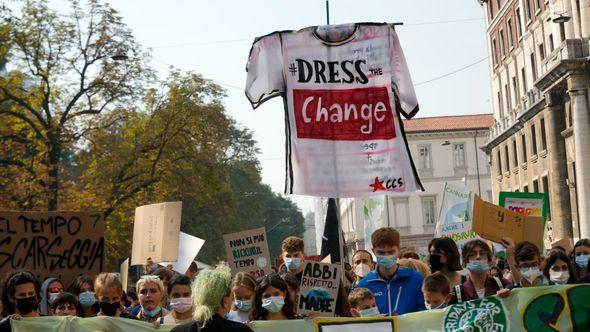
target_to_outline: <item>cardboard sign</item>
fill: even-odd
[[[265,228],[260,228],[241,232],[223,235],[225,245],[228,263],[233,274],[242,271],[250,273],[256,278],[271,273],[272,271],[270,256]]]
[[[132,249],[131,265],[141,265],[145,264],[146,260],[151,257],[154,262],[171,261],[177,261],[180,228],[182,207],[182,202],[167,202],[136,207]]]
[[[478,239],[479,237],[476,232],[472,228],[472,221],[466,221],[464,222],[455,222],[447,224],[442,224],[437,227],[437,234],[440,234],[441,237],[449,237],[456,243],[460,253],[463,246],[468,242],[474,239]]]
[[[474,194],[473,219],[472,229],[483,238],[500,243],[502,237],[511,237],[516,243],[524,241],[528,241],[534,243],[541,250],[543,247],[543,238],[545,221],[543,217],[525,216],[507,209],[484,201]]]
[[[195,261],[198,254],[205,242],[205,240],[199,238],[183,232],[180,232],[179,241],[178,254],[178,258],[176,262],[160,262],[159,265],[165,266],[169,265],[173,265],[173,270],[181,274],[185,274],[189,268],[192,262]]]
[[[317,262],[307,262],[303,270],[299,292],[297,296],[298,300],[298,304],[297,313],[305,315],[313,312],[320,316],[334,316],[339,287],[341,280],[341,266],[336,264],[328,264]]]
[[[528,216],[542,216],[547,219],[548,213],[548,195],[545,193],[536,193],[514,192],[500,192],[499,205],[517,213]]]
[[[128,282],[129,266],[130,260],[131,259],[127,258],[121,263],[120,268],[120,279],[123,286],[123,290],[127,292]]]
[[[42,281],[47,277],[55,277],[60,279],[67,288],[77,276],[83,274],[94,276],[103,271],[104,251],[104,221],[101,213],[79,212],[0,212],[0,275],[4,276],[7,272],[19,269],[31,271]]]

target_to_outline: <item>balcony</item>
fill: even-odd
[[[580,66],[580,65],[586,61],[590,53],[589,45],[587,39],[566,39],[541,62],[541,66],[540,79],[534,84],[539,88],[544,91],[562,79],[567,71]]]
[[[496,119],[494,123],[490,129],[488,143],[494,140],[510,129],[514,127],[514,125],[518,123],[520,118],[529,110],[535,106],[541,101],[543,100],[540,89],[534,88],[527,92],[525,96],[521,98],[520,102],[499,120]]]

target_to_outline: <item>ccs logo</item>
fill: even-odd
[[[375,177],[374,182],[368,185],[372,188],[372,192],[383,191],[402,191],[405,184],[402,178],[393,178],[382,180],[379,179],[379,177]]]

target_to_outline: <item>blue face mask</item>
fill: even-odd
[[[390,269],[391,268],[395,265],[397,264],[397,257],[394,255],[389,255],[385,256],[376,256],[378,265],[386,269]]]
[[[467,269],[472,272],[474,273],[481,274],[485,272],[489,271],[489,266],[488,261],[480,260],[471,260],[467,265]]]
[[[158,306],[157,307],[151,310],[147,310],[143,309],[142,310],[143,315],[150,318],[156,317],[160,312],[162,307]]]
[[[285,263],[285,265],[289,271],[293,272],[300,268],[301,264],[301,258],[298,258],[288,257],[284,259]]]
[[[251,308],[252,304],[252,300],[248,300],[240,301],[242,300],[238,300],[234,301],[234,304],[238,310],[245,312],[248,312]]]
[[[582,255],[575,256],[575,261],[579,268],[586,268],[588,267],[588,263],[590,256],[590,255],[586,254],[582,254]]]
[[[262,307],[272,313],[276,313],[280,311],[283,307],[285,302],[284,303],[284,298],[280,296],[272,296],[270,297],[262,300]]]
[[[79,300],[80,304],[84,307],[89,307],[93,306],[96,302],[96,300],[94,296],[94,293],[90,291],[85,291],[87,292],[80,293],[79,296]]]
[[[360,316],[363,317],[375,317],[380,315],[380,313],[377,307],[371,307],[360,311]]]
[[[48,303],[50,304],[54,302],[55,300],[61,293],[57,292],[55,293],[49,293]]]

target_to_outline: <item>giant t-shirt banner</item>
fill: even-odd
[[[256,39],[250,52],[247,67],[246,95],[255,108],[270,98],[282,95],[285,104],[286,156],[286,193],[326,197],[356,197],[413,192],[423,190],[409,152],[399,112],[409,119],[418,111],[418,105],[399,39],[392,25],[384,23],[361,23],[330,26],[309,27],[301,30],[276,32]]]
[[[255,332],[330,332],[334,331],[369,332],[414,331],[444,332],[471,331],[509,332],[514,331],[587,331],[590,323],[590,284],[580,285],[561,285],[514,289],[508,298],[504,299],[493,296],[453,305],[444,309],[426,311],[391,317],[365,318],[317,318],[313,320],[290,320],[256,321],[249,324]],[[155,330],[152,324],[135,320],[107,317],[80,318],[64,317],[43,317],[11,322],[14,332],[27,331],[62,332],[70,331],[85,332],[98,331],[125,332],[148,331],[168,332],[174,325],[166,324]]]

